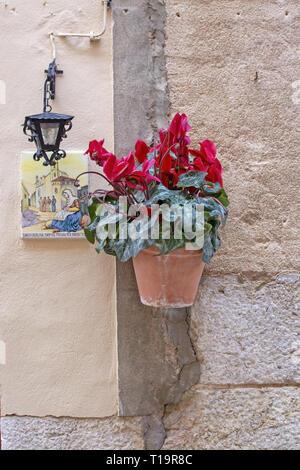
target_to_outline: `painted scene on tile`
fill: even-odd
[[[58,161],[55,166],[47,167],[33,160],[33,152],[22,152],[22,178],[21,185],[22,195],[21,202],[22,238],[84,238],[83,228],[89,223],[84,195],[88,193],[88,175],[81,176],[79,180],[80,186],[75,185],[76,176],[88,170],[88,161],[86,156],[81,152],[76,151],[68,153],[66,157]]]

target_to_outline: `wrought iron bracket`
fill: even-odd
[[[52,108],[49,102],[50,99],[53,100],[55,99],[55,95],[56,75],[59,74],[63,74],[63,70],[58,70],[57,66],[55,58],[54,58],[45,72],[47,75],[44,85],[43,111],[46,112],[46,111],[50,112]]]

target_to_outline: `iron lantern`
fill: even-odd
[[[57,73],[62,75],[63,71],[58,69],[54,58],[45,72],[47,76],[44,86],[44,102],[43,113],[26,116],[23,126],[23,132],[29,136],[29,142],[35,142],[37,149],[33,156],[34,161],[38,161],[43,157],[43,166],[55,165],[58,160],[65,157],[66,153],[60,146],[62,139],[67,137],[67,132],[71,129],[73,116],[54,113],[51,112],[52,109],[48,101],[55,98],[55,81]],[[51,152],[51,156],[47,154]]]

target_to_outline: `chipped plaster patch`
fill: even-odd
[[[5,365],[6,363],[6,345],[4,341],[0,340],[0,365]]]
[[[300,340],[299,340],[292,342],[292,346],[293,350],[291,354],[291,362],[295,365],[300,364]]]
[[[0,80],[0,104],[6,105],[6,84],[4,80]]]
[[[300,104],[300,80],[297,80],[292,83],[292,88],[295,90],[292,95],[292,100],[295,105],[296,105]]]

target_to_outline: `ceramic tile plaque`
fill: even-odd
[[[21,208],[22,230],[22,238],[84,238],[83,228],[88,224],[87,207],[87,201],[83,197],[88,191],[88,175],[80,176],[80,187],[75,186],[75,179],[79,174],[88,170],[88,157],[77,151],[67,153],[66,157],[60,160],[53,166],[43,166],[42,161],[38,162],[33,161],[33,152],[22,152]]]

